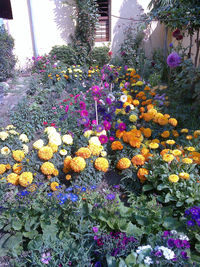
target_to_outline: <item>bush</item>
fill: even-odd
[[[61,46],[54,46],[50,52],[50,56],[52,57],[56,56],[56,59],[61,61],[63,63],[68,65],[72,65],[77,63],[77,58],[75,49],[70,45],[63,45]]]
[[[97,65],[101,67],[106,64],[108,64],[108,63],[110,59],[108,54],[109,50],[109,47],[105,46],[101,47],[96,47],[92,50],[91,55],[91,59],[90,64],[93,65]]]
[[[9,35],[4,26],[0,26],[0,82],[5,81],[9,78],[13,76],[14,71],[14,67],[16,62],[15,58],[12,52],[14,45],[14,39]]]

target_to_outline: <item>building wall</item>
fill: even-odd
[[[72,34],[74,30],[74,22],[71,17],[74,12],[74,7],[72,6],[73,0],[70,0],[71,5],[63,5],[61,0],[11,0],[13,15],[13,20],[4,21],[10,33],[15,40],[15,49],[14,51],[18,58],[18,64],[20,68],[26,66],[27,60],[31,58],[34,54],[33,43],[30,25],[30,21],[27,2],[30,2],[32,10],[33,26],[33,31],[35,38],[35,51],[39,56],[49,52],[53,46],[66,44],[70,42],[70,34]],[[138,22],[134,22],[130,19],[139,20],[142,14],[148,11],[147,7],[150,0],[111,0],[111,27],[110,31],[111,37],[110,48],[115,54],[118,53],[119,46],[124,38],[124,32],[128,25],[132,24],[136,27]],[[150,54],[154,47],[159,47],[163,45],[163,32],[162,27],[160,27],[158,23],[154,23],[149,31],[145,42],[145,50]],[[97,43],[96,46],[103,45],[103,43]],[[149,38],[152,34],[153,38]]]

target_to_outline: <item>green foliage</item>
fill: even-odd
[[[76,54],[76,51],[73,46],[69,44],[69,45],[65,46],[67,45],[58,46],[54,46],[50,52],[50,56],[55,59],[60,61],[68,66],[73,65],[78,63],[78,58]]]
[[[103,47],[97,47],[93,48],[93,49],[90,56],[91,57],[90,64],[91,65],[102,67],[103,65],[108,64],[110,59],[108,54],[109,50],[109,47],[105,46]]]
[[[13,38],[11,37],[5,29],[4,26],[0,26],[0,82],[2,81],[6,81],[8,78],[13,77],[14,73],[14,68],[16,61],[16,60],[13,54],[14,42]]]

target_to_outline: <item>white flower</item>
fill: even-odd
[[[67,134],[68,135],[64,135],[62,138],[62,140],[65,144],[69,145],[72,145],[73,143],[73,139],[71,135]]]
[[[107,134],[106,130],[104,130],[100,132],[96,132],[96,136],[107,135]]]
[[[53,127],[47,127],[46,129],[45,127],[44,133],[50,134],[51,133],[56,133],[56,129]]]
[[[14,135],[18,135],[19,133],[17,131],[13,130],[9,130],[9,133]]]
[[[1,149],[1,154],[3,155],[7,155],[12,151],[6,146]]]
[[[122,102],[126,102],[127,100],[127,96],[126,95],[122,95],[120,98],[121,103]]]
[[[62,144],[62,142],[61,137],[59,133],[55,131],[56,132],[50,132],[48,135],[49,143],[53,143],[57,145],[58,146]]]
[[[9,125],[5,128],[6,130],[15,129],[16,127],[12,125]]]
[[[153,260],[148,256],[146,258],[145,256],[144,263],[148,265],[153,264]]]
[[[0,133],[0,138],[2,141],[6,140],[9,135],[7,132],[3,131],[1,132]]]
[[[112,102],[115,101],[115,96],[111,93],[110,93],[106,96],[111,99]]]
[[[26,134],[22,134],[19,136],[19,140],[20,140],[25,143],[29,142],[29,140]]]
[[[160,246],[159,249],[163,251],[163,253],[164,257],[168,260],[170,260],[174,258],[175,258],[175,254],[172,250],[167,248],[168,247]]]
[[[105,105],[105,102],[101,99],[98,101],[103,105]]]
[[[67,155],[67,150],[63,149],[62,149],[59,151],[60,155],[64,156]]]
[[[94,136],[89,139],[89,144],[94,144],[100,146],[101,146],[101,142],[100,142],[98,137],[96,136]]]
[[[33,143],[33,147],[34,149],[38,149],[38,150],[44,146],[44,141],[41,139],[37,140],[37,141]]]
[[[180,234],[179,238],[180,240],[184,240],[189,241],[189,237],[188,239],[187,235]]]
[[[107,156],[107,152],[105,151],[101,151],[101,155],[102,157],[106,157]]]
[[[145,245],[147,246],[139,246],[137,250],[136,249],[136,253],[140,254],[143,250],[147,250],[148,249],[152,250],[152,247],[149,245]]]
[[[22,147],[25,154],[28,154],[29,150],[29,147],[27,145],[23,144]]]
[[[178,233],[176,232],[178,231],[174,230],[169,231],[172,233],[170,234],[176,235]]]

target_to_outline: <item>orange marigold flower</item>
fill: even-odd
[[[161,133],[161,136],[164,138],[168,138],[170,136],[170,132],[168,131],[163,131],[165,132]]]
[[[143,147],[140,152],[141,152],[141,153],[143,156],[149,153],[149,149],[148,149],[145,147]]]
[[[116,132],[116,137],[120,139],[121,138],[122,138],[124,133],[126,132],[124,131],[120,131],[119,128]]]
[[[129,168],[131,165],[131,161],[127,158],[121,158],[118,162],[116,168],[120,170],[123,170]]]
[[[151,121],[154,117],[154,115],[150,113],[143,113],[142,116],[143,119],[147,122]]]
[[[106,158],[102,158],[100,157],[96,159],[94,163],[95,168],[100,171],[104,172],[108,172],[107,171],[109,167],[109,163],[107,159]]]
[[[71,175],[67,174],[69,175],[66,175],[65,179],[66,177],[66,180],[70,180],[71,179]]]
[[[141,182],[143,183],[147,180],[146,176],[150,173],[149,172],[148,170],[144,168],[140,168],[137,173],[137,175]]]
[[[21,173],[22,169],[22,164],[19,164],[17,163],[13,165],[13,169],[12,167],[14,173],[19,174]]]
[[[135,165],[143,165],[145,162],[145,157],[143,155],[139,154],[137,155],[135,155],[131,160],[132,164]]]
[[[163,116],[162,118],[158,118],[158,124],[162,126],[166,125],[167,123],[168,125],[168,119]]]
[[[186,139],[189,140],[193,139],[193,136],[192,135],[188,135],[187,134]]]
[[[70,163],[72,159],[72,157],[71,156],[67,156],[64,160],[64,164],[63,171],[65,173],[67,173],[71,170]]]
[[[85,159],[90,158],[91,154],[91,152],[89,148],[85,147],[81,147],[76,153],[76,155],[81,157]]]
[[[178,122],[175,118],[170,118],[169,121],[170,124],[175,127],[177,126]]]
[[[38,157],[42,160],[46,160],[46,161],[51,159],[53,156],[53,151],[51,147],[47,146],[44,146],[38,150]]]
[[[178,131],[174,130],[172,130],[172,133],[174,137],[178,137],[179,135]]]
[[[142,131],[145,137],[148,138],[151,136],[152,132],[150,128],[144,128],[144,130]]]
[[[111,149],[114,150],[122,150],[123,148],[123,146],[120,141],[114,141],[111,145]]]
[[[163,149],[160,153],[161,157],[162,156],[165,154],[173,152],[169,149]]]
[[[70,165],[71,169],[75,172],[80,172],[84,170],[86,166],[86,163],[84,158],[80,157],[75,157],[71,160]]]
[[[141,144],[141,140],[138,138],[134,138],[130,140],[129,143],[131,146],[132,147],[136,148],[140,148]]]

